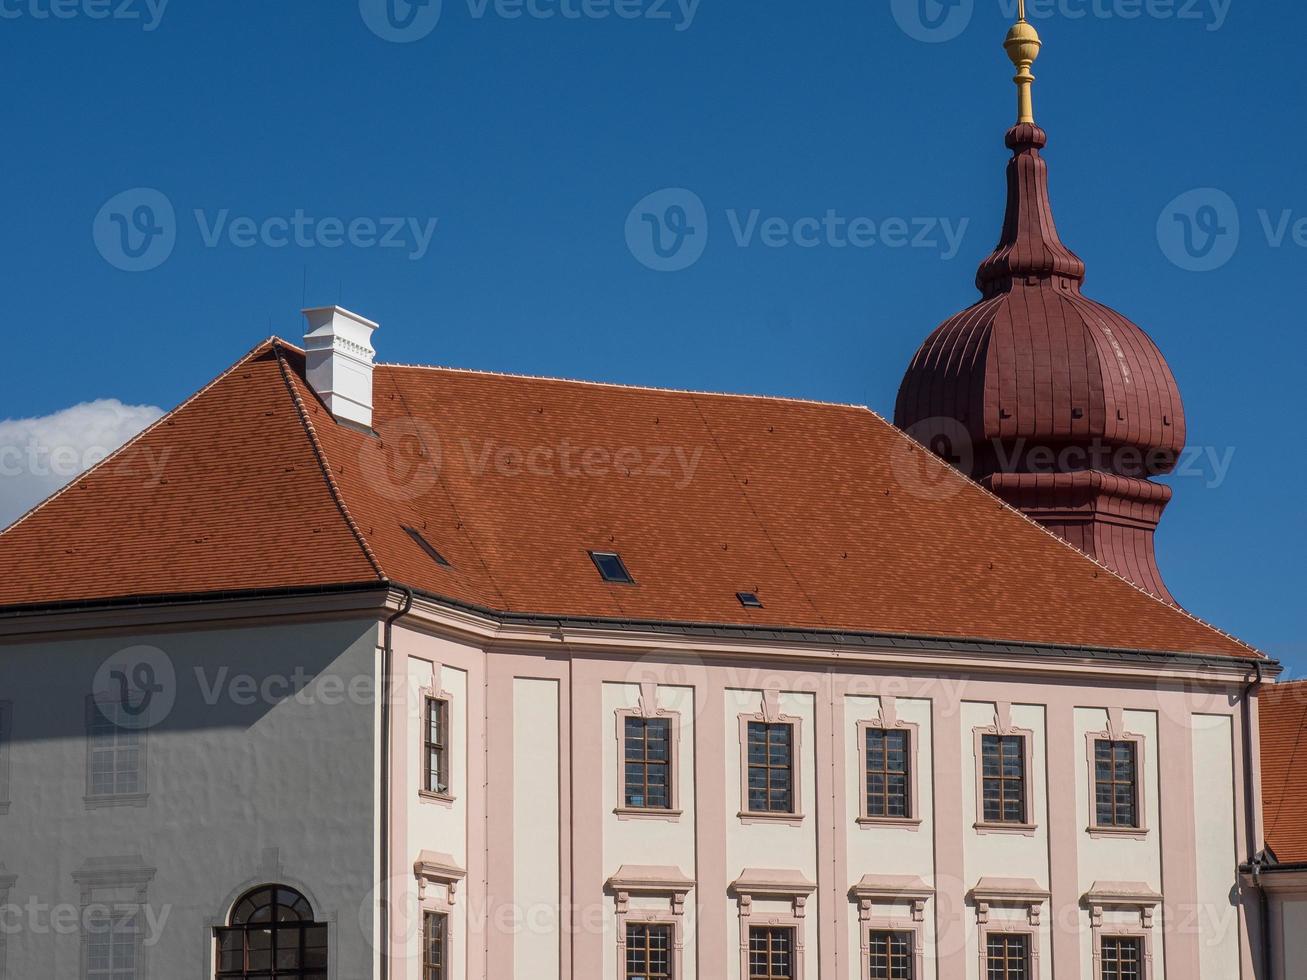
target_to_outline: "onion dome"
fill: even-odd
[[[1007,206],[1000,242],[978,269],[976,282],[983,298],[939,326],[918,350],[900,386],[894,422],[1012,505],[1145,590],[1173,603],[1157,567],[1152,538],[1172,490],[1149,478],[1172,471],[1185,442],[1185,422],[1179,390],[1163,355],[1144,331],[1122,315],[1082,294],[1086,266],[1060,239],[1053,220],[1043,151],[1048,137],[1033,121],[1030,66],[1039,50],[1038,34],[1021,18],[1004,44],[1018,69],[1018,122],[1005,136],[1013,155],[1007,166]]]

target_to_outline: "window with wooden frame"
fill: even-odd
[[[1100,942],[1100,980],[1146,980],[1144,940],[1140,937],[1104,936]]]
[[[449,723],[450,705],[448,699],[428,696],[425,700],[423,772],[422,788],[424,793],[447,798],[451,792],[450,768]]]
[[[626,959],[626,980],[671,980],[674,976],[673,964],[674,928],[671,924],[653,923],[628,923],[626,927],[625,955]]]
[[[984,980],[1031,980],[1031,952],[1030,935],[1023,933],[1013,933],[991,932],[985,938],[985,973]]]
[[[672,788],[673,772],[673,742],[672,719],[668,717],[645,717],[630,714],[623,716],[623,808],[668,811],[674,808]]]
[[[1024,824],[1028,823],[1027,738],[1024,734],[982,734],[981,739],[981,801],[983,822],[990,824]]]
[[[1094,827],[1105,829],[1137,829],[1141,827],[1139,780],[1139,754],[1137,740],[1094,739],[1093,777],[1094,781]]]
[[[218,949],[217,980],[326,980],[328,973],[328,925],[316,921],[308,900],[299,892],[285,886],[274,885],[257,888],[235,903],[226,927],[215,929]]]
[[[748,957],[748,980],[795,980],[795,966],[794,931],[793,927],[751,926],[749,930]]]
[[[869,819],[886,818],[908,819],[913,817],[912,807],[910,754],[912,749],[910,731],[901,728],[891,729],[869,726],[864,729],[864,765],[865,817]]]
[[[909,931],[872,929],[868,934],[869,980],[917,980],[915,973],[915,934]]]
[[[135,980],[142,975],[140,968],[141,921],[139,912],[116,912],[106,907],[96,910],[87,910],[85,923],[86,935],[86,980]]]
[[[146,772],[146,745],[147,731],[143,728],[124,727],[114,720],[116,713],[112,702],[102,702],[92,696],[87,699],[87,779],[85,800],[88,807],[127,805],[144,805],[147,795]]]
[[[747,812],[752,813],[774,813],[791,814],[796,813],[794,769],[794,724],[787,722],[748,721],[747,726]]]
[[[448,952],[448,918],[445,914],[427,911],[423,915],[423,947],[422,980],[447,980]]]

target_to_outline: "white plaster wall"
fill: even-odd
[[[81,939],[76,924],[82,893],[72,874],[90,861],[131,859],[154,871],[145,900],[158,929],[146,954],[149,977],[203,977],[210,962],[213,926],[223,920],[240,891],[275,880],[303,888],[320,918],[329,922],[333,979],[350,980],[371,974],[375,957],[371,895],[375,878],[375,736],[378,624],[371,620],[12,645],[0,647],[0,699],[14,702],[10,813],[0,817],[0,864],[17,877],[8,901],[34,908],[7,939],[8,976],[70,978],[81,975]],[[173,707],[146,735],[148,798],[144,805],[89,809],[85,803],[87,759],[85,702],[100,664],[139,643],[160,649],[174,670]],[[58,927],[49,916],[56,908],[72,914],[72,928]],[[110,889],[111,900],[126,898],[122,889]]]
[[[976,754],[974,730],[995,724],[995,705],[990,702],[962,702],[963,817],[964,837],[962,890],[969,891],[982,877],[1030,878],[1047,890],[1049,886],[1048,844],[1047,765],[1045,711],[1043,705],[1015,704],[1011,706],[1012,726],[1031,731],[1029,786],[1031,812],[1036,826],[1033,834],[982,832],[974,828],[979,816],[977,811],[979,764]],[[1038,975],[1045,980],[1051,980],[1052,972],[1049,938],[1049,908],[1045,902],[1045,913],[1038,931],[1041,950]],[[968,932],[969,938],[968,977],[979,980],[979,938],[974,916],[968,906]]]
[[[1088,735],[1107,730],[1108,712],[1101,708],[1077,708],[1074,715],[1076,756],[1075,775],[1076,811],[1079,831],[1078,860],[1079,893],[1083,895],[1097,881],[1141,882],[1158,894],[1162,894],[1160,801],[1157,713],[1149,711],[1125,711],[1122,718],[1127,734],[1143,736],[1141,778],[1144,798],[1143,818],[1148,832],[1144,840],[1116,836],[1091,837],[1087,830],[1091,823],[1093,803]],[[1084,977],[1091,977],[1094,952],[1088,910],[1081,910],[1082,969]],[[1165,963],[1159,948],[1149,980],[1165,980]],[[1132,913],[1122,921],[1127,925],[1139,926],[1140,916]],[[1154,928],[1160,938],[1163,911],[1158,908]],[[1104,921],[1114,921],[1109,913]]]
[[[561,882],[560,833],[559,682],[518,677],[513,682],[514,747],[513,894],[518,925],[514,940],[514,976],[557,980],[560,973],[560,923],[559,906]]]
[[[880,697],[849,695],[845,697],[845,752],[847,881],[842,895],[866,874],[907,875],[919,877],[929,886],[934,887],[934,787],[931,705],[930,700],[897,698],[895,704],[899,720],[917,725],[918,744],[911,760],[917,791],[917,815],[922,822],[915,828],[862,826],[858,824],[865,788],[858,742],[858,723],[875,721],[880,716]],[[921,925],[925,952],[923,966],[927,980],[936,975],[935,938],[935,910],[927,905],[925,921]],[[850,963],[859,963],[861,954],[861,928],[857,905],[850,900],[847,909]],[[900,917],[911,923],[910,905],[874,905],[873,917]]]
[[[815,697],[809,693],[780,692],[779,705],[781,714],[800,718],[801,740],[797,757],[800,768],[799,796],[804,819],[799,827],[770,822],[744,823],[738,816],[746,804],[741,798],[743,752],[741,742],[739,715],[761,712],[763,692],[759,690],[726,689],[725,693],[726,805],[725,849],[728,883],[737,879],[745,868],[800,871],[808,881],[818,882],[816,846],[817,822],[815,732]],[[809,897],[804,921],[805,975],[811,980],[818,974],[817,924],[820,916],[831,913],[822,907],[818,893]],[[728,976],[738,976],[740,933],[738,911],[733,900],[728,918]]]
[[[691,687],[659,686],[657,690],[658,708],[675,712],[679,717],[678,767],[675,775],[681,816],[674,822],[661,819],[619,819],[614,811],[622,802],[621,730],[616,712],[639,707],[640,685],[620,683],[604,683],[602,698],[603,767],[602,784],[604,875],[611,876],[623,865],[675,866],[690,879],[696,879],[695,840],[695,691]],[[686,901],[683,917],[683,971],[685,980],[696,980],[696,900],[692,893]],[[618,939],[615,905],[610,900],[604,904],[604,931],[606,948],[616,950]],[[667,911],[667,902],[659,900],[653,902],[632,900],[632,907]],[[616,956],[605,957],[605,978],[617,977]]]
[[[1197,834],[1197,855],[1199,950],[1202,980],[1227,980],[1240,976],[1240,937],[1237,908],[1231,901],[1233,870],[1238,864],[1235,830],[1233,767],[1233,719],[1227,715],[1193,714],[1194,809]]]

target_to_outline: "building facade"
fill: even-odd
[[[1179,394],[1158,349],[1134,324],[1079,294],[1084,265],[1056,238],[1029,91],[1038,38],[1023,20],[1008,38],[1020,90],[1004,237],[979,274],[982,300],[933,334],[904,379],[897,428],[861,406],[634,388],[373,362],[373,322],[339,308],[310,309],[303,348],[271,337],[165,418],[0,535],[0,977],[236,980],[1267,980],[1307,976],[1296,936],[1303,914],[1294,775],[1296,731],[1273,661],[1175,605],[1157,570],[1151,536],[1168,494],[1154,482],[1184,443]],[[1263,808],[1261,771],[1280,774]],[[1276,707],[1273,726],[1258,725],[1261,700]]]

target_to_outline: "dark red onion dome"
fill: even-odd
[[[1152,536],[1172,491],[1148,478],[1172,471],[1185,442],[1185,422],[1179,389],[1161,352],[1141,329],[1115,311],[1081,294],[1085,265],[1058,237],[1049,202],[1046,163],[1039,154],[1048,140],[1044,131],[1031,123],[1020,123],[1006,134],[1013,156],[1007,167],[1007,209],[1000,243],[977,271],[982,300],[943,323],[918,350],[904,378],[897,398],[895,422],[1009,503],[1149,592],[1172,602],[1156,564]]]

